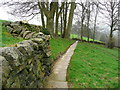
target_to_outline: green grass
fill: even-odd
[[[73,38],[79,38],[78,35],[74,34],[70,34],[70,36],[71,40]],[[87,41],[87,37],[83,37],[83,40]],[[103,43],[103,42],[98,40],[94,40],[94,41]],[[93,41],[93,39],[89,38],[89,41]],[[57,33],[60,35],[60,32]]]
[[[72,57],[68,70],[68,74],[67,79],[69,83],[69,86],[73,88],[118,88],[118,62],[120,61],[117,61],[118,54],[118,50],[116,49],[110,49],[103,47],[105,46],[93,44],[87,43],[82,43],[84,42],[80,43],[79,43],[77,47],[73,56]]]
[[[71,34],[70,36],[71,40],[73,38],[79,38],[78,35],[74,34]],[[83,40],[87,41],[88,38],[87,37],[83,37]],[[90,38],[89,37],[89,41],[93,41],[94,40]],[[103,41],[95,40],[94,41],[98,42],[102,42]]]
[[[51,57],[54,61],[58,55],[66,51],[69,46],[73,43],[75,42],[73,40],[69,40],[60,38],[54,38],[50,40],[51,49],[52,51],[52,56]]]
[[[23,39],[21,38],[16,38],[12,36],[12,35],[7,32],[6,28],[2,26],[2,23],[6,21],[4,20],[0,20],[0,47],[12,46],[14,44],[18,42],[23,41]]]

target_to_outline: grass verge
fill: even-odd
[[[77,36],[79,35],[74,34],[70,34],[70,38],[72,39],[75,38],[79,39],[81,38]],[[83,37],[83,40],[87,41],[88,38],[87,37]],[[103,43],[103,42],[98,40],[94,40],[95,42],[99,42]],[[89,41],[93,41],[93,39],[89,38]],[[57,33],[60,35],[60,32]]]
[[[103,45],[98,45],[89,43],[85,43],[81,42],[83,43],[79,43],[75,51],[74,55],[73,55],[69,66],[68,71],[67,79],[69,83],[69,87],[76,88],[118,88],[118,56],[118,50],[116,49],[109,49],[102,46]]]
[[[6,21],[4,20],[0,20],[0,47],[4,47],[8,46],[8,47],[13,45],[14,44],[18,42],[23,41],[23,39],[18,37],[14,37],[9,33],[7,32],[6,28],[2,26],[2,23]]]
[[[70,36],[71,40],[73,38],[78,38],[79,39],[78,35],[74,34],[71,34]],[[83,40],[87,41],[88,38],[87,37],[83,37]],[[89,38],[89,41],[93,41],[93,40],[94,39]],[[94,41],[97,42],[101,42],[103,41],[95,40]]]
[[[72,43],[75,43],[73,42],[75,41],[66,39],[58,38],[54,38],[50,40],[50,43],[52,52],[51,59],[55,60],[59,55],[65,52]]]

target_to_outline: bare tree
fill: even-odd
[[[60,11],[59,9],[59,5],[57,0],[56,4],[57,2],[56,6],[57,4],[56,9],[56,21],[55,32],[55,36],[58,36],[58,25],[59,17],[61,13],[63,8],[64,8],[64,4],[63,2],[60,8]]]
[[[87,39],[88,37],[87,41],[89,41],[90,35],[90,31],[89,27],[90,21],[90,12],[91,14],[90,8],[91,4],[88,0],[87,5],[87,11],[86,9],[87,17],[87,24],[86,22],[87,26]]]
[[[75,2],[71,2],[71,7],[69,13],[68,23],[67,28],[65,35],[65,38],[69,38],[70,37],[70,33],[72,25],[73,16],[74,14],[74,10],[76,6]]]
[[[18,17],[22,17],[22,18],[24,17],[28,17],[28,21],[29,20],[33,19],[36,15],[40,14],[40,10],[38,4],[38,2],[30,2],[24,1],[20,2],[12,0],[11,1],[7,1],[9,2],[5,1],[0,5],[3,6],[1,5],[6,6],[8,7],[6,8],[10,8],[10,12],[9,10],[8,13]]]
[[[67,19],[67,17],[68,7],[69,7],[67,2],[65,2],[65,6],[63,7],[66,9],[63,9],[63,16],[64,28],[63,36],[61,37],[65,38],[66,32]]]
[[[84,30],[83,25],[85,19],[86,11],[86,4],[87,6],[86,2],[85,4],[81,2],[82,9],[81,22],[81,40],[83,40],[83,28]]]
[[[96,26],[97,18],[99,10],[99,2],[94,2],[95,8],[95,13],[94,24],[93,37],[93,43],[95,39],[96,30]]]
[[[120,48],[120,0],[119,0],[118,7],[118,31],[119,29],[118,34],[118,45]]]
[[[63,18],[61,13],[61,38],[63,34]]]
[[[47,21],[46,28],[50,31],[51,35],[54,35],[54,20],[55,12],[57,4],[56,2],[51,2],[50,4],[47,2],[48,3],[42,2],[41,5],[42,8],[41,8],[43,11],[47,19]]]
[[[54,34],[54,19],[55,13],[57,6],[57,2],[53,2],[52,0],[52,2],[48,2],[48,0],[42,0],[42,3],[41,0],[36,0],[35,2],[31,1],[32,2],[25,1],[17,2],[13,0],[12,0],[8,2],[4,2],[3,5],[7,6],[11,8],[12,8],[9,13],[16,16],[23,17],[21,18],[25,17],[29,18],[29,20],[33,19],[33,18],[39,14],[39,15],[41,14],[42,25],[45,29],[45,27],[49,30],[52,35]],[[46,26],[45,23],[44,16],[45,16],[47,21],[46,22]]]
[[[117,0],[110,0],[110,1],[102,3],[102,4],[105,8],[105,9],[108,13],[109,14],[105,17],[109,20],[108,26],[109,24],[110,30],[109,39],[107,45],[108,48],[113,48],[114,47],[113,40],[113,32],[115,31],[115,27],[117,23],[118,16],[118,12],[117,8],[118,6],[118,2],[115,1]]]
[[[69,13],[68,26],[67,23],[67,18],[68,16],[67,16],[69,5],[69,3],[67,1],[62,3],[63,4],[59,4],[58,1],[58,0],[55,2],[53,2],[53,0],[50,2],[47,1],[49,0],[36,0],[35,2],[31,1],[30,3],[30,1],[28,2],[26,1],[16,2],[13,0],[10,1],[12,2],[4,2],[3,5],[5,5],[11,8],[12,6],[12,11],[8,12],[11,14],[17,16],[24,17],[28,17],[26,18],[30,17],[30,21],[32,19],[39,14],[40,15],[41,13],[41,17],[42,25],[43,27],[48,29],[49,30],[51,35],[54,35],[54,26],[55,25],[55,32],[55,36],[58,36],[58,25],[59,17],[64,7],[66,9],[63,12],[64,29],[63,37],[68,38],[69,34],[70,34],[70,30],[72,25],[72,21],[75,7],[75,2],[69,2],[71,3],[71,7],[69,11],[71,13]],[[56,23],[54,24],[54,19],[56,16],[56,21],[55,19]],[[46,24],[45,22],[45,18],[43,17],[46,17]],[[65,6],[64,4],[65,2]]]
[[[41,14],[42,25],[45,29],[46,26],[45,25],[44,13],[41,7],[41,2],[38,2],[38,4]]]

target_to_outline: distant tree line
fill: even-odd
[[[104,38],[104,40],[102,39],[104,41],[107,43],[107,47],[109,48],[113,48],[114,46],[114,41],[115,43],[114,39],[115,40],[113,36],[114,31],[116,31],[116,29],[115,29],[118,25],[117,26],[118,20],[118,2],[119,4],[118,0],[110,0],[106,2],[106,1],[101,2],[97,1],[96,2],[92,2],[85,0],[87,1],[83,2],[80,0],[78,4],[77,2],[77,7],[78,7],[75,12],[76,17],[77,15],[77,20],[80,22],[79,27],[80,25],[79,34],[81,38],[81,40],[83,40],[83,36],[85,36],[89,39],[87,39],[88,43],[91,37],[93,40],[94,43],[95,37],[97,37],[96,35],[97,31],[98,33],[97,28],[98,30],[97,25],[98,14],[100,13],[104,15],[106,20],[108,20],[104,22],[108,25],[108,28],[110,28],[109,30],[110,34],[109,32],[108,35],[105,35],[104,32],[102,36],[104,36],[102,37],[101,38],[105,37]],[[106,38],[107,36],[108,40],[106,42]],[[84,34],[86,33],[87,35]],[[90,25],[91,24],[93,25]]]

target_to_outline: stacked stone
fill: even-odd
[[[36,37],[29,40],[26,40],[16,44],[15,47],[6,47],[0,48],[0,62],[2,62],[2,65],[0,67],[2,67],[2,86],[5,88],[39,88],[43,87],[43,83],[45,79],[50,73],[51,66],[52,62],[50,59],[51,52],[50,49],[49,41],[50,37],[49,35],[44,35],[44,34],[40,32],[41,33],[37,33]],[[29,35],[24,33],[23,34],[25,37]],[[27,33],[26,30],[25,32]]]
[[[26,23],[23,23],[22,21],[19,21],[15,22],[6,22],[2,24],[8,29],[6,30],[14,36],[19,37],[17,36],[27,39],[33,38],[38,36],[40,34],[38,34],[41,29],[41,26],[34,25]]]

